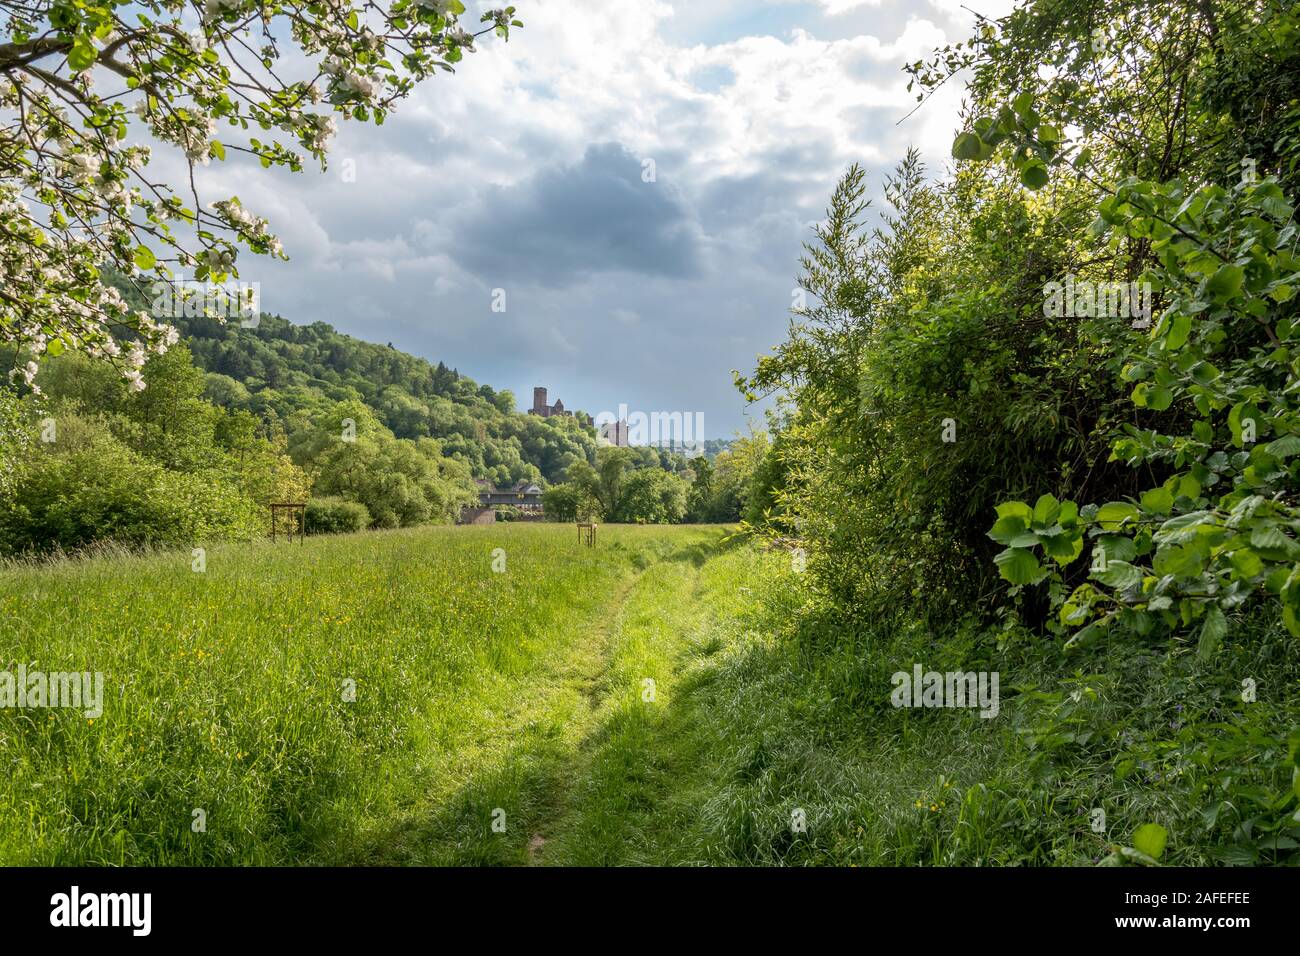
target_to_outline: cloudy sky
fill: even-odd
[[[877,190],[882,176],[912,144],[942,173],[956,122],[960,89],[944,90],[900,125],[913,104],[901,65],[967,36],[975,19],[958,0],[690,0],[515,0],[525,26],[507,43],[487,40],[455,73],[429,81],[380,128],[348,124],[338,136],[328,173],[246,177],[223,163],[211,168],[212,185],[271,218],[292,260],[256,267],[264,307],[296,322],[327,321],[344,332],[452,365],[479,381],[514,391],[521,408],[530,403],[533,385],[545,385],[571,409],[704,412],[706,437],[726,437],[762,412],[747,408],[731,384],[731,369],[747,370],[785,334],[800,249],[845,167],[862,162]],[[1005,13],[1009,0],[966,0],[966,5],[990,17]],[[494,290],[505,290],[505,312],[492,311]]]

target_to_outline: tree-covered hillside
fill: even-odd
[[[341,333],[323,321],[300,326],[278,316],[263,314],[252,328],[203,316],[170,318],[190,348],[195,364],[206,373],[205,396],[222,407],[249,411],[271,424],[282,423],[291,436],[339,402],[360,401],[399,439],[437,438],[445,455],[466,462],[474,476],[506,485],[521,480],[558,481],[573,462],[591,460],[598,444],[588,415],[544,419],[516,411],[513,393],[477,383],[441,362],[436,364],[385,345],[366,342]],[[148,287],[138,290],[120,281],[123,297],[147,308]]]
[[[766,449],[765,439],[757,455],[720,454],[712,467],[661,448],[604,448],[588,415],[540,417],[516,411],[513,394],[476,383],[453,368],[342,334],[323,322],[302,326],[265,313],[251,323],[179,314],[149,298],[161,288],[116,277],[114,283],[127,306],[175,323],[175,339],[144,360],[138,376],[123,376],[111,364],[68,349],[48,354],[30,386],[0,388],[0,418],[12,421],[0,444],[0,555],[74,550],[108,540],[130,545],[186,545],[209,540],[252,537],[268,532],[271,502],[306,499],[308,531],[337,532],[449,522],[477,500],[476,479],[504,486],[527,480],[548,486],[548,517],[570,521],[580,510],[605,520],[633,523],[737,520],[744,512],[751,473]],[[11,350],[0,361],[16,367],[19,356]]]

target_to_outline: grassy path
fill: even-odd
[[[631,811],[650,802],[649,793],[671,783],[654,757],[653,739],[662,732],[678,681],[680,650],[700,628],[706,610],[699,602],[701,561],[661,563],[644,572],[627,593],[608,630],[602,669],[589,696],[589,710],[583,737],[571,763],[557,815],[544,823],[539,835],[546,842],[537,847],[532,863],[606,865],[624,862],[628,849],[636,845],[638,834]]]
[[[498,865],[606,865],[661,862],[666,852],[665,837],[678,829],[672,819],[691,812],[674,801],[699,755],[689,753],[690,735],[682,732],[683,715],[677,712],[685,682],[722,644],[716,627],[749,599],[737,577],[747,559],[722,545],[720,534],[655,560],[611,590],[598,611],[579,624],[572,640],[559,641],[524,675],[486,675],[465,693],[478,707],[476,715],[449,714],[446,724],[459,730],[429,742],[430,765],[421,790],[400,816],[372,829],[342,857],[345,861],[389,864]]]
[[[200,568],[189,551],[0,567],[0,670],[103,673],[103,713],[0,706],[0,864],[52,865],[443,864],[527,865],[933,863],[1021,859],[1002,848],[1007,827],[1020,828],[1030,846],[1049,807],[1005,799],[981,785],[1010,752],[999,728],[973,714],[900,714],[881,693],[901,657],[887,640],[867,653],[833,631],[822,654],[806,653],[794,629],[806,610],[785,556],[731,541],[721,527],[608,527],[596,548],[580,547],[567,526],[430,528],[309,540],[304,545],[232,544],[210,547]],[[1079,856],[1067,845],[1053,859]]]
[[[708,614],[701,583],[703,572],[718,553],[718,541],[709,539],[650,564],[612,590],[597,613],[581,623],[573,641],[560,641],[522,677],[486,676],[466,694],[481,706],[468,732],[464,713],[448,719],[460,732],[431,742],[432,762],[424,795],[417,797],[396,822],[367,833],[362,845],[352,849],[353,862],[400,864],[540,864],[629,862],[626,851],[637,843],[635,808],[672,783],[654,754],[680,677],[683,654],[697,637]]]
[[[491,528],[436,528],[313,539],[304,545],[230,544],[209,547],[203,562],[187,551],[0,567],[0,671],[103,673],[103,714],[0,707],[0,863],[122,865],[528,862],[528,840],[563,812],[583,740],[597,729],[623,616],[647,582],[676,567],[687,574],[727,533],[721,528],[605,527],[597,549],[580,548],[567,527],[508,525]]]

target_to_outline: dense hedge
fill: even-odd
[[[367,508],[362,504],[331,496],[312,498],[307,504],[305,518],[307,534],[328,534],[357,532],[367,528],[371,522],[371,517]]]

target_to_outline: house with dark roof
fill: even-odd
[[[542,509],[542,489],[535,483],[523,480],[504,488],[497,487],[484,479],[475,479],[479,489],[479,499],[480,507],[491,507],[501,505],[510,505],[525,511],[533,511],[540,513]]]

